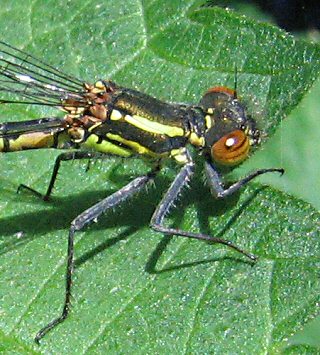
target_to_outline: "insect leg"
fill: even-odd
[[[37,343],[52,329],[65,320],[69,313],[71,304],[71,296],[72,276],[74,268],[74,236],[76,232],[84,228],[83,227],[97,219],[100,215],[108,210],[113,208],[132,196],[133,194],[137,193],[146,186],[146,184],[152,180],[157,172],[157,169],[143,176],[135,178],[134,180],[116,192],[86,210],[73,220],[69,231],[68,244],[68,250],[67,263],[66,278],[65,301],[61,315],[49,323],[38,332],[35,337],[35,342]]]
[[[237,246],[230,241],[220,238],[200,233],[195,233],[178,229],[166,227],[163,224],[164,219],[173,205],[180,193],[183,187],[185,187],[192,176],[194,172],[194,162],[190,161],[184,165],[164,196],[160,203],[156,209],[151,219],[150,225],[153,230],[166,234],[173,235],[207,241],[215,243],[219,243],[227,246],[241,253],[247,257],[254,261],[257,260],[255,256]]]
[[[23,189],[27,190],[46,201],[48,201],[52,192],[62,161],[76,160],[87,159],[103,159],[107,157],[107,155],[102,153],[95,152],[81,151],[73,151],[71,152],[66,152],[61,154],[56,158],[54,166],[49,184],[45,195],[43,195],[34,189],[26,185],[20,184],[17,190],[18,193]]]
[[[229,187],[225,189],[219,175],[212,165],[208,161],[205,164],[205,169],[208,182],[210,186],[211,192],[215,198],[224,198],[231,195],[237,191],[251,180],[260,175],[271,172],[278,172],[282,175],[284,173],[284,169],[278,168],[273,168],[256,170],[240,180],[233,184]]]

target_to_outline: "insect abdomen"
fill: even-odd
[[[63,120],[54,118],[44,118],[46,119],[32,120],[21,122],[12,122],[0,124],[0,152],[9,152],[33,149],[48,148],[67,148],[71,143],[68,136],[64,131],[65,131]]]

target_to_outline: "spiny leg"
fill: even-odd
[[[280,168],[272,168],[256,170],[245,177],[239,180],[233,184],[229,187],[225,189],[218,173],[210,163],[206,161],[205,165],[205,169],[207,178],[210,188],[211,192],[215,198],[224,198],[231,195],[237,191],[244,186],[253,179],[260,175],[271,172],[277,172],[282,175],[284,173],[284,169]]]
[[[105,154],[96,152],[80,151],[75,151],[71,152],[66,152],[61,154],[56,158],[54,166],[48,187],[44,196],[39,192],[32,188],[24,184],[20,184],[17,190],[18,193],[23,189],[27,190],[46,201],[48,201],[52,192],[62,161],[76,160],[87,159],[106,159],[108,156]]]
[[[249,258],[254,261],[257,260],[255,256],[237,246],[230,241],[220,238],[215,237],[201,233],[195,233],[178,229],[173,228],[169,228],[163,225],[163,221],[165,217],[181,192],[182,188],[186,186],[188,182],[191,178],[194,172],[194,162],[190,160],[189,162],[184,165],[175,179],[169,188],[155,211],[152,217],[150,224],[151,228],[157,231],[165,234],[174,235],[217,243],[225,245],[243,254]]]
[[[35,337],[35,342],[37,343],[52,329],[65,320],[69,313],[71,302],[71,296],[72,276],[74,268],[74,236],[76,232],[81,230],[85,226],[98,218],[104,212],[115,207],[145,187],[148,182],[150,182],[158,171],[158,170],[153,171],[146,175],[137,178],[116,192],[86,210],[73,220],[69,231],[68,244],[68,252],[67,263],[66,278],[65,301],[61,315],[49,323],[38,332]]]

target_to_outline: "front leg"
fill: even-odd
[[[256,170],[245,177],[239,180],[227,188],[225,188],[221,179],[218,173],[210,163],[206,161],[205,165],[205,169],[207,178],[210,188],[212,195],[216,198],[222,199],[226,197],[231,195],[247,184],[250,181],[260,175],[271,172],[278,172],[282,175],[284,173],[284,169],[280,168],[272,168]]]

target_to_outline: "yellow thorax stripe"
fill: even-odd
[[[157,153],[153,152],[149,149],[134,141],[128,140],[118,135],[110,133],[107,133],[106,135],[109,139],[117,141],[126,145],[136,152],[140,154],[148,155],[150,156],[157,157],[162,155]]]
[[[96,151],[108,154],[114,154],[119,156],[128,157],[132,155],[132,152],[126,148],[120,147],[109,142],[105,140],[100,141],[99,137],[95,134],[91,134],[86,140],[83,144],[84,147],[90,148]]]
[[[140,116],[134,115],[126,115],[125,117],[125,121],[137,127],[138,128],[151,133],[158,134],[164,134],[170,137],[180,136],[184,136],[184,134],[185,134],[183,129],[179,127],[171,126],[152,121]]]

